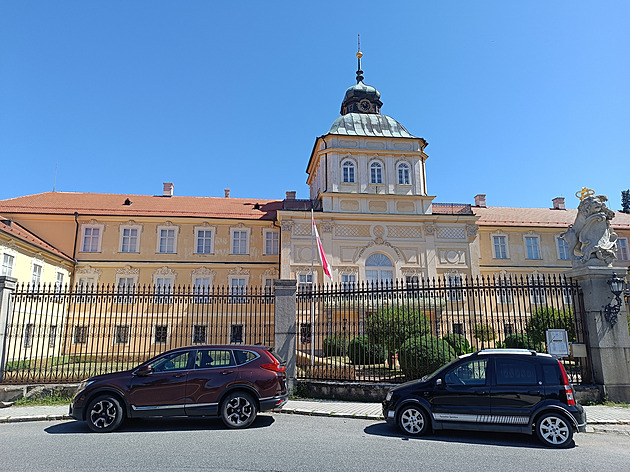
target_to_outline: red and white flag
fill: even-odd
[[[328,278],[332,280],[330,269],[330,265],[324,252],[315,222],[312,216],[312,221],[313,229],[315,236],[317,244],[319,254],[323,269],[324,273]]]

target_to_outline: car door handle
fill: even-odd
[[[532,390],[528,391],[528,394],[531,395],[540,395],[541,393],[540,391],[536,390]]]
[[[477,394],[480,395],[486,395],[490,392],[486,391],[477,391]]]
[[[220,372],[224,375],[230,374],[234,372],[230,370],[228,370]]]
[[[179,373],[181,374],[176,374],[172,377],[176,378],[180,378],[186,376],[186,373]]]

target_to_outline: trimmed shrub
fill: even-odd
[[[471,348],[469,343],[467,339],[463,335],[459,334],[452,333],[447,335],[443,338],[446,342],[450,344],[453,349],[458,356],[464,354],[471,352]]]
[[[476,324],[473,330],[473,334],[475,338],[481,341],[491,341],[496,338],[496,334],[494,329],[492,326],[485,324]]]
[[[374,344],[384,346],[390,355],[397,352],[401,346],[407,339],[431,334],[431,326],[429,318],[423,313],[419,311],[411,309],[405,305],[384,308],[367,317],[365,325],[365,331]]]
[[[336,333],[323,339],[323,350],[324,356],[328,357],[337,356],[346,356],[348,349],[349,339],[345,335]]]
[[[572,309],[565,311],[560,311],[551,307],[542,307],[535,310],[527,323],[526,332],[531,340],[536,344],[541,344],[546,342],[546,329],[566,329],[569,341],[575,342],[575,323]]]
[[[352,364],[359,365],[383,364],[385,361],[385,352],[382,346],[372,343],[370,339],[367,336],[363,335],[354,338],[349,342],[347,354]]]
[[[500,348],[514,348],[531,349],[535,350],[539,352],[544,352],[544,346],[540,343],[535,343],[527,334],[523,333],[518,333],[509,335],[505,339],[505,341],[501,344]]]
[[[451,345],[444,340],[429,335],[413,338],[408,340],[401,346],[398,357],[402,371],[409,380],[418,378],[431,373],[452,360],[457,357],[455,351]]]

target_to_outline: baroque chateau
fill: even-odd
[[[341,113],[326,134],[316,138],[311,154],[305,161],[310,200],[297,200],[294,192],[286,192],[285,199],[232,198],[228,189],[224,198],[176,196],[173,183],[164,183],[160,195],[109,194],[53,192],[22,196],[0,201],[0,275],[15,277],[19,283],[70,285],[106,285],[124,287],[135,285],[213,287],[271,287],[274,279],[296,279],[300,285],[328,282],[317,259],[313,269],[312,214],[318,228],[324,250],[330,263],[333,283],[345,284],[400,280],[408,282],[435,277],[455,286],[470,277],[559,275],[571,268],[570,248],[560,236],[574,221],[578,210],[566,207],[564,197],[550,199],[550,208],[518,208],[487,205],[485,194],[471,196],[471,204],[438,203],[427,192],[427,140],[413,134],[394,118],[381,113],[381,94],[375,87],[365,84],[359,51],[356,83],[346,90],[341,106]],[[610,225],[618,235],[616,265],[623,277],[630,265],[630,215],[617,212]],[[501,196],[491,194],[489,201]]]

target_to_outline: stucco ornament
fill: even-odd
[[[617,234],[611,229],[610,222],[616,214],[606,206],[607,197],[602,195],[594,196],[590,195],[582,199],[578,207],[578,213],[575,221],[566,232],[562,233],[560,237],[567,242],[571,253],[573,268],[587,265],[604,266],[611,266],[616,259],[616,249]]]

